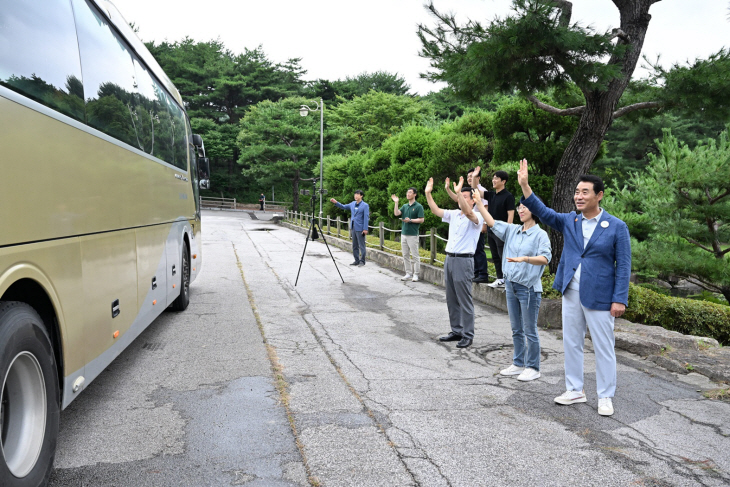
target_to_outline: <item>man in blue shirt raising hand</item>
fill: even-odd
[[[364,192],[360,190],[354,192],[354,201],[346,205],[341,204],[333,198],[329,201],[341,209],[351,211],[351,230],[353,254],[355,261],[350,265],[357,266],[365,266],[366,246],[365,236],[368,234],[369,212],[369,205],[363,201]]]

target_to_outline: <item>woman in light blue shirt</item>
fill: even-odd
[[[537,327],[537,321],[542,292],[541,277],[552,256],[550,240],[546,232],[539,227],[539,221],[522,202],[524,198],[521,198],[518,212],[522,225],[508,223],[494,220],[484,206],[479,195],[475,193],[476,206],[495,236],[504,242],[504,250],[502,256],[502,266],[505,282],[507,304],[511,324],[514,349],[513,364],[499,373],[505,376],[516,376],[519,381],[530,381],[540,378],[540,345]]]

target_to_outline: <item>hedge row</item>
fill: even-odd
[[[661,326],[666,329],[680,332],[680,333],[714,338],[724,346],[730,345],[730,307],[705,301],[700,301],[663,295],[643,287],[630,284],[629,291],[629,304],[624,318],[633,322]]]

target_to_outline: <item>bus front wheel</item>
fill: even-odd
[[[9,301],[0,302],[0,406],[0,436],[1,440],[0,475],[0,485],[9,487],[46,485],[52,469],[59,426],[59,387],[53,349],[47,332],[40,317],[34,309],[25,303]]]
[[[180,295],[172,302],[172,311],[183,311],[188,307],[190,296],[190,280],[191,270],[190,253],[187,242],[185,242],[182,249],[181,272],[182,270]]]

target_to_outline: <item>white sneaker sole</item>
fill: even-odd
[[[527,381],[531,381],[539,379],[541,376],[540,372],[535,375],[530,377],[520,377],[518,376],[517,380],[527,382]]]
[[[509,377],[512,376],[518,376],[524,371],[520,371],[510,372],[500,371],[500,375],[503,376]]]

